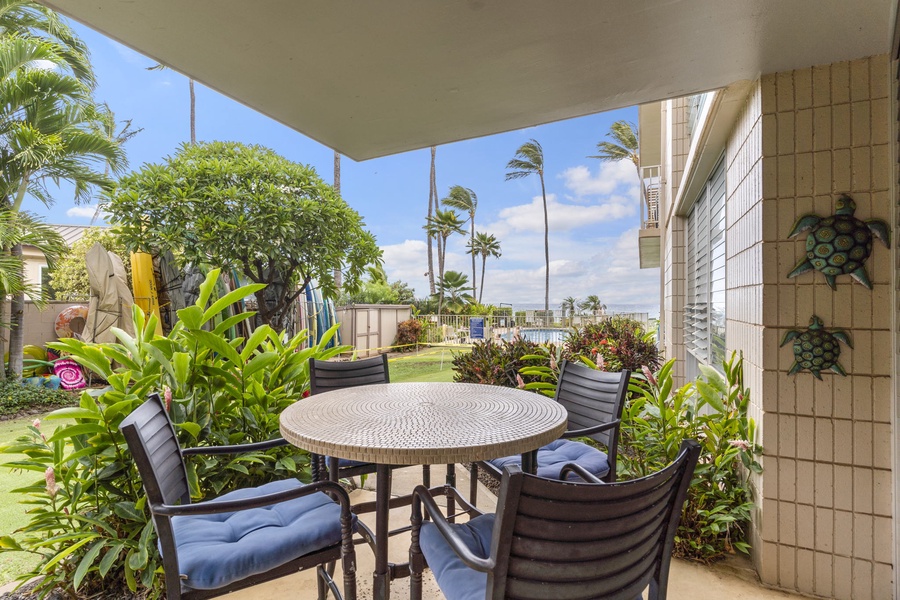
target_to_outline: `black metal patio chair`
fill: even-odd
[[[309,360],[310,395],[334,390],[373,384],[390,383],[387,353],[375,357],[352,361],[324,361],[313,358]],[[329,471],[336,461],[338,467],[338,478],[372,474],[376,469],[375,464],[345,459],[333,459],[320,455],[311,454],[310,458],[313,478],[314,482],[329,479]]]
[[[181,449],[172,424],[158,394],[152,394],[149,399],[123,420],[120,426],[141,476],[153,522],[158,536],[169,600],[195,600],[219,595],[310,568],[317,569],[318,600],[324,600],[329,588],[340,599],[339,589],[323,566],[342,559],[344,594],[348,600],[356,599],[355,556],[352,534],[357,525],[347,493],[337,483],[321,482],[305,485],[293,479],[233,491],[213,500],[191,503],[184,457],[190,454],[234,454],[246,451],[268,449],[283,444],[279,440],[243,445]]]
[[[573,599],[634,600],[649,584],[649,600],[665,600],[674,539],[700,448],[694,440],[685,440],[675,461],[660,471],[640,479],[606,484],[576,465],[566,465],[561,475],[576,474],[582,482],[546,479],[523,473],[517,464],[506,467],[502,478],[496,514],[482,514],[463,524],[449,523],[427,490],[422,485],[413,490],[411,555],[411,600],[422,600],[422,571],[428,565],[447,600],[498,600],[512,597],[520,600]],[[423,507],[431,521],[423,522]]]
[[[570,463],[577,464],[605,482],[614,482],[616,478],[616,465],[621,415],[628,390],[630,371],[612,372],[599,371],[580,364],[562,361],[555,398],[568,411],[568,424],[566,433],[560,439],[540,448],[537,454],[537,476],[558,480],[563,466]],[[500,479],[504,465],[521,464],[521,456],[516,455],[475,463],[471,467],[470,503],[476,504],[478,475],[479,468],[496,480]],[[608,450],[604,452],[594,447],[571,438],[588,437],[600,443]]]

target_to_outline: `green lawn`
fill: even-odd
[[[471,351],[466,346],[459,349],[437,348],[429,348],[416,353],[395,356],[389,360],[390,377],[392,382],[453,382],[454,371],[452,363],[454,355]]]
[[[18,503],[22,496],[18,494],[12,494],[11,490],[28,485],[36,480],[41,479],[42,475],[32,471],[13,470],[7,467],[0,466],[0,535],[8,535],[27,523],[26,506]],[[25,572],[38,562],[34,557],[21,553],[2,553],[0,557],[0,585],[11,582],[18,573]],[[41,414],[24,418],[0,421],[0,445],[11,443],[17,438],[28,433],[27,427],[36,418],[42,418]],[[70,420],[54,420],[43,422],[41,429],[51,433],[56,427],[75,422]],[[20,460],[22,455],[6,454],[0,453],[0,465],[13,460]]]

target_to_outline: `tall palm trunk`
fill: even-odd
[[[547,204],[543,170],[539,174],[541,183],[543,202],[543,208],[545,231],[544,239],[545,251],[545,307],[544,311],[545,321],[545,325],[549,324],[549,288],[550,284],[549,269],[549,225]]]
[[[189,79],[190,105],[190,136],[191,144],[196,144],[196,131],[195,122],[196,118],[195,109],[195,88],[193,79]]]
[[[482,254],[482,272],[481,283],[479,288],[478,303],[482,305],[482,301],[484,286],[484,282],[487,254]],[[474,253],[473,255],[473,261],[474,259]]]
[[[473,297],[477,294],[476,286],[477,282],[476,273],[476,261],[475,254],[473,251],[472,256],[472,275]],[[475,227],[474,220],[474,212],[471,216],[470,239],[470,247],[474,250]],[[480,305],[480,299],[479,302]]]
[[[333,178],[334,184],[334,189],[337,196],[341,196],[341,154],[334,150],[334,174]],[[342,286],[342,272],[340,267],[336,267],[333,272],[333,276],[336,288],[339,294]]]
[[[447,241],[447,237],[441,236],[438,240],[438,258],[439,278],[441,282],[443,282],[444,270],[444,260]],[[441,284],[440,289],[439,298],[438,315],[441,315],[444,297],[444,286]]]
[[[431,146],[431,153],[430,177],[429,188],[429,192],[428,211],[427,216],[430,223],[437,205],[436,168],[436,146]],[[436,291],[434,273],[434,268],[433,249],[434,237],[430,232],[427,236],[428,248],[427,246],[428,269],[430,295],[434,295]]]
[[[21,376],[23,366],[24,350],[24,330],[23,323],[25,299],[23,291],[13,295],[10,305],[10,338],[8,371],[11,377],[16,378]],[[17,244],[11,248],[11,255],[21,260],[22,256],[22,244]],[[24,269],[24,262],[20,268]]]

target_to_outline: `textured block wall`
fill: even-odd
[[[856,201],[858,218],[892,221],[891,180],[889,62],[887,55],[763,76],[759,85],[758,113],[752,98],[732,137],[728,154],[734,158],[736,176],[729,180],[728,294],[728,347],[743,349],[749,361],[755,414],[762,416],[761,434],[766,453],[757,534],[756,558],[763,582],[812,594],[841,599],[891,598],[892,590],[891,372],[893,362],[891,324],[891,253],[877,242],[866,268],[875,287],[872,291],[844,276],[838,278],[837,290],[829,289],[822,275],[813,271],[788,280],[787,275],[805,252],[804,241],[787,239],[794,221],[805,214],[832,215],[836,197],[847,192]],[[823,382],[804,372],[788,376],[794,357],[790,346],[778,347],[787,330],[805,329],[813,313],[824,319],[826,327],[848,330],[854,349],[843,348],[840,360],[849,376],[823,373]],[[761,140],[761,161],[754,161],[754,152],[741,150]],[[742,192],[739,174],[752,173]],[[750,268],[761,263],[761,273]]]

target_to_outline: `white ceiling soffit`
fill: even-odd
[[[767,73],[889,52],[892,37],[895,0],[497,0],[493,1],[343,0],[335,2],[285,0],[45,0],[45,4],[357,160],[361,160],[707,90]]]

